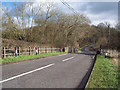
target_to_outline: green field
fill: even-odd
[[[112,64],[111,60],[113,60],[108,58],[106,59],[105,60],[104,56],[100,55],[102,56],[98,55],[97,58],[95,67],[92,75],[90,79],[90,81],[87,88],[118,88],[119,84],[118,86],[118,66],[113,64]]]
[[[46,57],[55,55],[64,54],[66,52],[55,52],[53,53],[42,53],[38,55],[21,55],[17,57],[10,57],[2,59],[0,60],[2,60],[2,64],[5,64],[15,62],[27,60],[32,59],[34,59]]]

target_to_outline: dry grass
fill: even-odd
[[[111,57],[113,58],[111,62],[116,65],[120,65],[120,57],[119,56],[120,52],[119,52],[115,50],[109,50],[110,56]]]
[[[119,64],[120,60],[119,58],[113,58],[111,62],[116,65],[119,65],[120,63]]]

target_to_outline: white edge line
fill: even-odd
[[[63,56],[68,54],[61,54],[63,55],[59,55],[59,56]]]
[[[69,60],[75,57],[72,57],[62,60],[64,62]]]
[[[0,81],[0,83],[2,83],[12,80],[16,78],[21,77],[34,72],[47,68],[54,65],[54,63],[52,64],[50,64],[39,68],[25,73],[19,74],[21,75],[14,76],[10,78]]]

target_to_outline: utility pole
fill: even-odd
[[[110,25],[108,25],[109,37],[109,45],[108,49],[110,49]]]
[[[110,51],[109,53],[110,45],[110,23],[109,25],[106,21],[106,25],[108,28],[108,37],[107,35],[108,41],[108,47],[106,51],[105,57],[109,56],[108,55],[108,52],[110,57]]]
[[[109,33],[108,40],[109,41],[108,44],[108,50],[110,50],[110,24],[108,24],[108,29]],[[109,55],[110,57],[110,53],[109,51]]]

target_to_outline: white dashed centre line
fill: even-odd
[[[62,60],[64,62],[74,58],[75,57],[72,57]]]
[[[23,73],[19,75],[14,76],[10,78],[0,81],[0,83],[3,83],[17,78],[30,74],[34,72],[39,71],[46,68],[50,67],[54,65],[54,63],[52,64],[50,64],[39,68],[25,73]]]
[[[61,54],[63,55],[59,55],[59,56],[63,56],[68,54]]]

